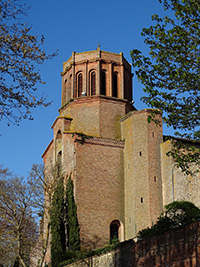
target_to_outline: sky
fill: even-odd
[[[4,167],[8,167],[14,173],[26,177],[31,169],[32,164],[39,164],[43,162],[41,156],[53,137],[53,132],[51,126],[58,115],[58,110],[61,106],[61,79],[62,65],[71,55],[73,51],[80,52],[95,50],[99,42],[101,50],[117,53],[123,52],[125,58],[131,63],[130,50],[137,48],[147,54],[148,49],[144,43],[144,39],[141,35],[142,28],[148,27],[152,24],[151,15],[156,14],[164,15],[163,7],[158,0],[108,0],[94,1],[88,0],[82,1],[56,0],[25,0],[30,7],[26,21],[28,25],[32,25],[32,34],[40,36],[44,35],[45,39],[44,49],[48,53],[52,53],[58,50],[58,56],[46,62],[39,67],[42,78],[45,84],[38,87],[39,94],[43,92],[47,96],[47,100],[53,102],[48,108],[36,108],[32,113],[34,121],[25,120],[21,122],[20,126],[13,125],[7,126],[6,121],[0,121],[0,162]],[[138,82],[136,77],[133,77],[133,97],[135,101],[135,108],[140,109],[147,107],[139,100],[143,94],[142,87]]]

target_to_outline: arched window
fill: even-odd
[[[56,148],[56,152],[55,157],[56,155],[56,161],[58,162],[62,162],[62,134],[60,130],[58,130],[56,137],[56,144],[55,142],[56,147],[54,148]]]
[[[117,220],[115,220],[111,222],[110,227],[110,241],[114,240],[112,239],[114,238],[119,239],[119,232],[120,222]]]
[[[114,73],[113,78],[113,89],[112,96],[114,97],[118,97],[118,77],[117,73]]]
[[[67,89],[67,79],[64,80],[65,85],[65,89]]]
[[[81,72],[79,75],[78,73],[78,96],[79,98],[82,94],[83,88],[83,77]]]
[[[100,94],[102,95],[106,95],[106,73],[107,72],[103,71],[101,73],[101,90]]]
[[[56,139],[62,139],[62,134],[60,130],[58,130],[57,134]]]
[[[95,71],[92,71],[91,74],[91,95],[95,95],[96,93],[96,76]]]

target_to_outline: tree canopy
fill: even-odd
[[[37,96],[38,84],[43,83],[38,68],[38,64],[42,64],[46,60],[51,58],[56,54],[48,55],[42,48],[44,41],[44,37],[40,38],[31,34],[31,28],[24,22],[24,18],[27,14],[28,7],[26,5],[22,5],[19,0],[2,0],[0,3],[0,121],[4,119],[12,123],[19,124],[22,119],[32,119],[31,110],[39,106],[46,106],[51,103],[48,103],[43,95]]]
[[[143,102],[153,108],[163,110],[163,119],[168,127],[172,127],[175,131],[175,136],[193,140],[200,141],[200,110],[199,106],[200,100],[200,10],[200,4],[199,0],[159,0],[160,3],[163,3],[167,15],[162,18],[158,15],[152,15],[153,25],[142,30],[142,35],[145,39],[145,43],[149,48],[149,56],[143,55],[141,51],[135,49],[131,51],[132,59],[136,74],[139,80],[143,85],[143,89],[146,94],[142,98]],[[188,162],[199,162],[200,158],[200,150],[192,148]],[[173,151],[173,155],[177,155],[177,151]],[[176,160],[181,161],[180,157]],[[153,115],[149,119],[153,119]],[[186,171],[189,168],[185,167]]]
[[[200,209],[193,204],[192,202],[186,201],[175,201],[171,203],[170,203],[164,207],[164,211],[159,217],[157,221],[152,227],[148,227],[138,232],[137,236],[139,239],[143,239],[157,235],[176,228],[188,225],[194,222],[196,222],[200,220]]]

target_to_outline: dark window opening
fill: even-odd
[[[118,78],[117,73],[114,73],[113,78],[113,95],[112,93],[113,97],[118,97]]]
[[[101,74],[101,90],[100,94],[102,95],[106,95],[106,74],[104,70]]]
[[[81,72],[78,76],[78,96],[79,98],[82,94],[83,84],[83,80]]]
[[[94,70],[91,74],[91,95],[95,95],[96,93],[96,76]]]
[[[143,203],[143,197],[141,197],[141,203]]]
[[[140,150],[139,155],[142,156],[142,152]]]
[[[57,161],[60,162],[61,162],[62,156],[62,151],[59,151],[59,152],[57,156]]]
[[[157,177],[155,175],[154,177],[154,181],[156,182],[157,181]]]
[[[62,139],[62,135],[60,129],[57,133],[56,139]]]
[[[120,222],[118,221],[113,221],[110,225],[110,241],[112,241],[114,239],[119,239],[119,232]]]

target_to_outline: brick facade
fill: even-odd
[[[156,119],[160,120],[159,126],[152,122],[146,122],[153,109],[136,110],[132,105],[132,81],[131,66],[125,59],[122,53],[118,54],[98,50],[81,53],[73,52],[72,57],[63,63],[62,82],[62,104],[59,117],[55,121],[52,126],[54,133],[53,139],[43,154],[46,176],[51,175],[51,170],[60,156],[65,181],[71,174],[74,184],[74,194],[77,205],[77,210],[80,227],[81,248],[97,248],[103,246],[110,238],[110,226],[115,222],[118,228],[118,237],[121,241],[133,238],[139,230],[152,224],[163,210],[163,205],[175,200],[191,200],[199,206],[199,179],[182,176],[180,170],[173,170],[174,162],[165,156],[169,146],[168,142],[163,142],[162,123],[161,113],[157,112]],[[91,72],[94,72],[95,81],[91,82]],[[172,180],[172,169],[177,181]],[[45,261],[50,261],[49,254]],[[77,78],[81,72],[81,77]],[[187,195],[185,190],[189,190]]]

